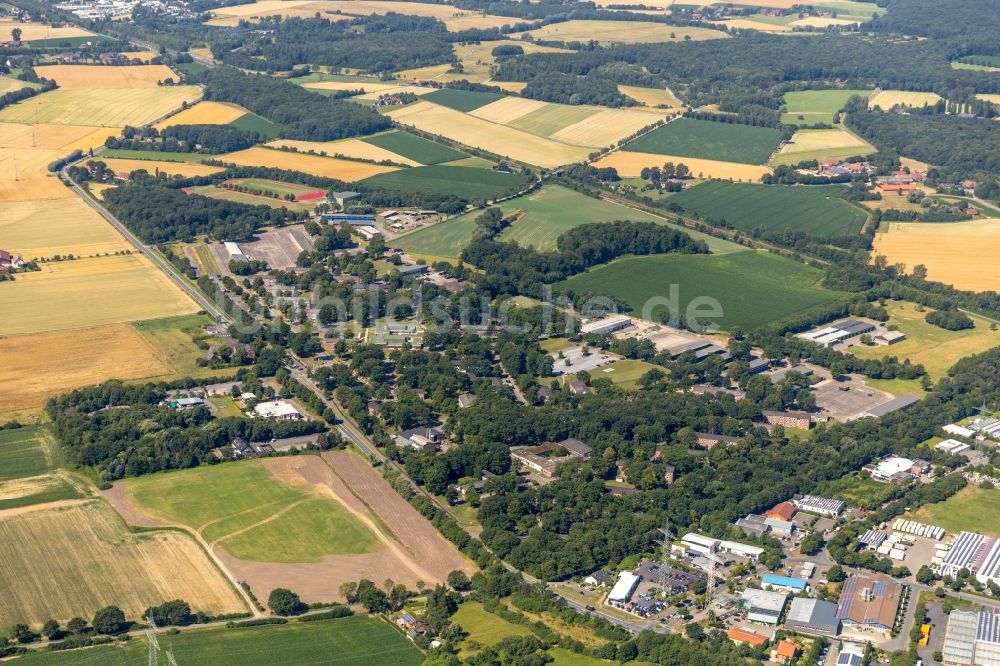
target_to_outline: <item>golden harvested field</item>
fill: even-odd
[[[0,38],[9,40],[12,28],[18,28],[22,31],[21,40],[26,41],[61,38],[84,37],[95,34],[76,26],[54,27],[39,23],[28,23],[5,21],[0,21]]]
[[[791,32],[792,28],[786,24],[767,23],[767,22],[743,18],[734,18],[725,20],[713,21],[714,24],[727,26],[731,29],[750,29],[765,32],[771,32],[775,33],[786,32]]]
[[[918,108],[923,106],[936,104],[941,98],[938,94],[929,92],[896,91],[892,90],[882,90],[875,93],[869,100],[869,108],[873,109],[877,107],[887,111],[897,105],[909,106]]]
[[[381,173],[397,170],[397,168],[358,162],[259,147],[244,150],[218,156],[219,161],[245,166],[257,166],[296,170],[305,173],[348,181],[357,181]]]
[[[59,125],[36,125],[2,122],[0,126],[0,148],[30,149],[35,148],[55,150],[66,148],[69,153],[79,143],[84,142],[95,133],[106,134],[113,130],[117,135],[118,130],[91,126]]]
[[[447,63],[421,67],[398,71],[395,75],[397,79],[422,81],[427,80],[438,80],[444,82],[455,80],[460,75],[449,72],[451,65]],[[482,79],[482,77],[474,77],[478,79]]]
[[[214,18],[206,23],[215,26],[237,26],[240,19],[253,20],[271,16],[311,18],[318,12],[322,15],[337,12],[348,15],[360,16],[374,14],[385,14],[391,12],[438,18],[443,18],[462,13],[460,9],[441,4],[362,0],[264,0],[259,2],[220,8],[213,10]]]
[[[97,609],[113,604],[119,606],[129,618],[138,617],[147,607],[174,599],[185,599],[195,609],[211,613],[239,612],[245,610],[242,600],[206,554],[189,536],[173,531],[153,531],[135,534],[129,532],[121,518],[103,500],[84,500],[33,506],[26,510],[12,509],[0,514],[0,555],[5,564],[0,570],[0,623],[7,625],[22,622],[36,626],[51,618],[64,622],[75,616],[91,617]]]
[[[171,374],[172,369],[152,345],[129,324],[115,324],[107,326],[0,338],[0,357],[5,361],[0,366],[0,403],[4,412],[42,407],[47,398],[83,386],[100,383],[112,379],[131,380],[153,378]]]
[[[913,223],[891,222],[886,232],[874,235],[873,255],[884,255],[890,264],[903,263],[909,273],[918,263],[927,266],[929,279],[950,284],[960,289],[979,291],[989,290],[1000,291],[1000,264],[995,258],[1000,245],[1000,219],[984,219],[967,222],[937,223]]]
[[[996,94],[977,94],[976,97],[981,100],[989,102],[995,105],[1000,106],[1000,95]]]
[[[493,123],[506,124],[512,122],[533,111],[544,108],[551,105],[547,102],[517,97],[506,97],[469,112],[471,115]]]
[[[694,27],[682,27],[652,22],[632,22],[597,20],[571,20],[564,22],[551,24],[528,32],[535,40],[571,42],[575,41],[584,42],[595,40],[603,44],[616,43],[637,43],[682,41],[688,36],[693,40],[719,39],[729,37],[726,33],[716,30]],[[523,33],[519,33],[511,37],[519,38]]]
[[[579,122],[564,128],[553,134],[551,138],[567,143],[591,147],[602,147],[611,145],[645,127],[665,118],[667,113],[658,110],[621,108],[623,109],[605,109]]]
[[[643,0],[642,5],[665,10],[677,3],[684,3],[684,0]],[[618,5],[623,4],[618,0],[596,0],[595,5],[599,7],[607,7],[613,5]]]
[[[688,166],[692,174],[699,178],[732,179],[738,181],[758,182],[762,176],[771,171],[768,167],[694,158],[622,151],[614,151],[593,164],[597,167],[614,167],[622,177],[638,177],[643,167],[662,166],[665,162],[683,163]]]
[[[183,102],[193,102],[201,96],[201,89],[196,86],[163,86],[151,88],[86,89],[57,89],[41,94],[7,107],[0,112],[0,122],[29,123],[68,125],[85,125],[107,127],[140,126],[153,121],[181,106]]]
[[[515,93],[519,94],[528,84],[524,82],[492,81],[488,84],[498,87],[507,92]]]
[[[178,80],[179,76],[168,67],[163,65],[110,66],[101,65],[45,65],[34,68],[39,76],[55,80],[61,89],[104,89],[127,88],[150,88],[167,79]]]
[[[293,140],[278,140],[270,142],[267,146],[279,148],[283,146],[295,147],[301,152],[305,153],[311,150],[318,154],[325,153],[330,156],[340,155],[360,159],[383,161],[387,160],[400,164],[405,164],[411,166],[420,166],[420,163],[387,150],[358,139],[348,139],[332,142],[316,142]]]
[[[28,87],[36,87],[36,85],[25,81],[21,81],[11,77],[0,75],[0,95],[1,95]]]
[[[838,26],[856,24],[860,22],[856,20],[828,17],[817,17],[811,16],[793,21],[789,25],[796,26],[806,27],[825,28],[831,26]]]
[[[130,60],[138,60],[147,63],[160,55],[151,51],[125,51],[121,52],[121,56]]]
[[[102,161],[117,174],[127,174],[135,170],[144,169],[149,173],[154,175],[158,172],[170,175],[180,175],[185,177],[210,175],[222,171],[222,167],[213,166],[192,162],[183,162],[148,160],[139,160],[120,158],[107,158],[97,157],[92,161]]]
[[[5,205],[9,202],[43,200],[69,199],[76,198],[72,191],[64,185],[55,174],[46,175],[34,175],[15,180],[11,177],[6,177],[7,173],[1,173],[0,178],[0,203]],[[0,154],[4,153],[0,149]]]
[[[586,148],[567,145],[512,128],[496,124],[441,106],[426,102],[420,102],[391,112],[387,114],[401,124],[415,127],[420,130],[440,135],[463,144],[477,147],[511,159],[546,168],[555,167],[585,159],[590,151]]]
[[[500,28],[513,25],[519,22],[517,18],[489,15],[484,15],[474,12],[470,12],[465,14],[442,19],[449,31],[454,32],[460,32],[465,30],[480,29],[487,30],[493,28]]]
[[[62,151],[53,149],[33,148],[14,148],[2,147],[0,151],[0,179],[5,180],[17,181],[25,178],[42,177],[46,174],[48,165],[62,156]]]
[[[153,125],[158,130],[174,125],[209,124],[224,125],[236,120],[246,114],[247,110],[236,105],[211,101],[202,101]]]
[[[345,90],[352,91],[360,89],[366,93],[371,92],[378,92],[400,87],[397,84],[374,81],[319,81],[305,84],[302,86],[307,89],[328,90],[333,90],[340,91]]]
[[[48,258],[57,255],[90,256],[132,249],[131,245],[95,211],[80,199],[23,201],[6,203],[0,208],[0,234],[6,250],[20,254],[27,259]]]
[[[875,152],[875,148],[862,139],[849,132],[839,128],[826,130],[800,130],[795,133],[790,141],[782,145],[774,159],[774,164],[789,164],[808,159],[818,159],[844,157],[855,155],[863,155]]]
[[[358,96],[357,99],[364,100],[374,100],[382,95],[387,94],[410,93],[419,96],[432,92],[437,89],[432,87],[409,85],[397,86],[380,91],[369,92]]]
[[[152,319],[195,312],[199,308],[149,261],[138,255],[123,255],[43,264],[41,271],[19,275],[16,281],[5,283],[0,291],[0,310],[6,314],[0,324],[0,335],[13,335],[79,328],[123,322]]]
[[[491,75],[491,66],[497,61],[491,53],[496,46],[517,45],[527,54],[538,53],[568,53],[573,51],[565,49],[540,45],[530,42],[507,40],[488,40],[477,43],[461,44],[455,44],[453,48],[455,54],[463,66],[463,76],[475,76],[479,78],[488,79]]]
[[[670,108],[678,108],[683,107],[683,103],[667,89],[650,88],[635,86],[628,86],[619,84],[618,87],[619,92],[647,106],[655,107],[664,106]]]

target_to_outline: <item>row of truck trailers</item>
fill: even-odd
[[[936,540],[940,540],[945,536],[945,532],[942,528],[900,518],[894,521],[891,528],[896,531],[923,537],[931,538]]]

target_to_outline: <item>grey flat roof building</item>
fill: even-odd
[[[792,601],[786,617],[785,626],[790,629],[805,633],[834,637],[839,633],[840,623],[836,616],[837,605],[818,599],[795,597]]]
[[[911,394],[905,394],[894,399],[871,408],[862,414],[862,417],[868,417],[877,418],[899,410],[907,408],[919,402],[919,398]]]

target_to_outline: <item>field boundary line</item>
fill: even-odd
[[[308,501],[313,498],[304,498],[286,506],[282,509],[268,517],[257,522],[230,533],[222,536],[210,542],[210,545],[216,545],[221,542],[244,533],[248,531],[276,520],[296,507]]]

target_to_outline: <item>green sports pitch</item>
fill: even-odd
[[[687,157],[750,164],[764,164],[782,140],[782,133],[777,129],[732,123],[727,123],[687,118],[679,118],[627,144],[623,149],[627,151],[658,154],[677,157]]]
[[[664,306],[656,306],[649,312],[643,312],[653,298],[670,298],[672,284],[676,285],[678,306],[684,315],[692,301],[700,297],[714,298],[721,307],[722,316],[702,319],[702,325],[714,324],[723,329],[741,328],[752,330],[834,299],[839,294],[814,286],[822,276],[822,271],[785,258],[765,253],[749,251],[722,255],[683,255],[673,254],[625,258],[595,268],[557,284],[557,291],[572,291],[577,294],[601,294],[622,300],[637,315],[655,319],[664,314]]]
[[[431,165],[465,159],[469,156],[462,152],[402,130],[398,130],[374,135],[363,139],[367,143],[384,149],[424,165]]]
[[[398,631],[386,622],[366,617],[354,617],[308,622],[291,621],[287,624],[228,629],[222,628],[188,631],[173,635],[159,635],[160,663],[167,663],[166,653],[169,649],[178,664],[186,666],[270,666],[274,664],[289,666],[380,666],[385,663],[400,666],[419,666],[424,656]],[[103,666],[107,665],[144,666],[148,663],[148,644],[144,637],[113,645],[61,652],[31,652],[15,662],[27,666]]]
[[[759,185],[721,181],[708,181],[672,196],[670,201],[679,205],[688,213],[696,213],[701,219],[724,220],[736,229],[749,233],[761,228],[771,231],[797,231],[820,237],[834,237],[858,234],[868,218],[868,213],[841,198],[844,188],[837,186],[803,186]]]

